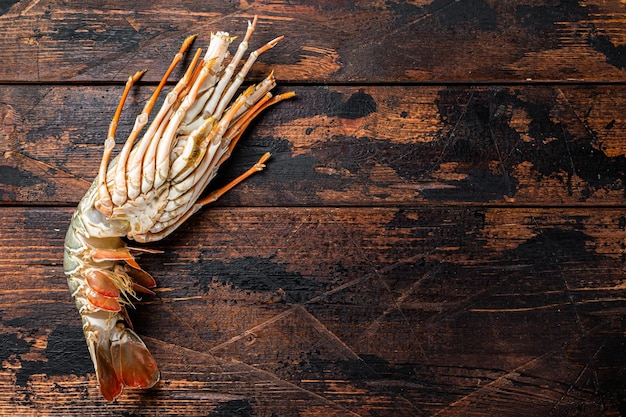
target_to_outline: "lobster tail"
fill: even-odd
[[[111,356],[113,360],[113,365],[118,380],[125,386],[133,388],[149,388],[153,386],[158,382],[160,374],[155,360],[143,342],[135,332],[121,323],[116,324],[116,333],[111,345]]]
[[[88,231],[88,223],[83,219],[73,222],[68,231],[65,250],[65,267],[69,285],[82,317],[83,329],[96,373],[101,394],[110,402],[120,395],[124,387],[139,388],[150,388],[158,382],[160,374],[156,362],[139,336],[131,329],[132,325],[126,311],[126,306],[131,305],[131,299],[137,298],[136,292],[155,294],[148,288],[154,288],[157,284],[152,276],[140,268],[134,258],[133,253],[147,251],[128,247],[118,238],[93,237]]]
[[[110,352],[105,346],[94,341],[91,341],[88,345],[96,371],[96,374],[100,391],[104,398],[108,401],[112,401],[122,393],[123,385],[115,373]]]
[[[158,382],[160,374],[155,360],[143,342],[136,333],[122,322],[118,322],[110,329],[102,327],[87,331],[88,346],[95,367],[101,394],[109,401],[113,401],[122,391],[124,387],[137,388],[150,388]],[[107,318],[105,324],[111,319]]]

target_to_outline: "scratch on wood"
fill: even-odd
[[[24,16],[34,7],[41,1],[39,0],[33,0],[20,12],[20,16]]]
[[[308,317],[314,328],[319,332],[327,336],[330,342],[336,346],[350,358],[356,360],[361,360],[360,356],[355,352],[342,340],[334,333],[331,331],[313,315],[305,308],[301,304],[295,307],[303,314]]]
[[[486,390],[492,390],[497,389],[498,384],[500,384],[504,381],[510,379],[516,375],[520,375],[520,373],[530,365],[535,363],[543,359],[564,349],[568,346],[579,341],[588,334],[593,333],[601,329],[607,324],[601,323],[593,328],[586,335],[578,335],[566,341],[557,347],[531,359],[508,371],[504,374],[483,385],[466,395],[452,402],[432,415],[433,417],[443,415],[453,409],[462,406],[463,403],[467,403],[473,397]]]
[[[140,24],[137,20],[130,16],[124,16],[124,18],[128,23],[136,32],[140,32],[141,26],[142,28],[141,23]]]
[[[469,312],[484,313],[509,313],[524,312],[550,309],[562,307],[570,303],[555,303],[553,304],[543,305],[539,306],[523,308],[509,308],[493,309],[489,309],[473,308],[468,310]]]
[[[209,349],[208,352],[213,354],[214,353],[225,348],[225,347],[230,345],[249,336],[249,335],[254,334],[260,330],[292,314],[297,310],[297,306],[293,306],[295,307],[290,308],[263,322],[248,329],[242,333],[233,337],[232,338]]]

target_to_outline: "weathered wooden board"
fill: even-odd
[[[626,2],[594,0],[522,0],[230,1],[159,0],[151,2],[33,0],[0,2],[0,402],[0,415],[280,417],[301,416],[614,416],[626,413],[625,283],[626,259]],[[260,18],[251,49],[283,33],[287,37],[255,64],[251,76],[257,80],[274,68],[280,91],[295,90],[298,97],[270,109],[254,125],[212,187],[217,187],[248,168],[266,150],[274,154],[267,168],[197,215],[166,240],[149,246],[165,253],[142,256],[140,262],[158,281],[157,295],[138,301],[131,317],[162,369],[162,379],[153,390],[125,392],[115,403],[106,403],[99,393],[77,314],[62,272],[63,239],[73,209],[95,176],[108,124],[128,74],[150,69],[128,100],[118,134],[120,143],[183,39],[192,32],[200,35],[193,47],[206,47],[211,31],[226,30],[239,37],[254,14]],[[181,75],[188,58],[171,76],[171,82]]]
[[[615,102],[626,102],[626,86],[445,87],[295,87],[297,99],[281,103],[263,115],[235,154],[233,161],[223,172],[222,182],[246,170],[267,150],[274,154],[266,171],[226,197],[226,204],[249,205],[411,205],[419,202],[526,205],[584,204],[623,205],[626,162],[626,115]],[[110,117],[116,106],[120,87],[32,86],[9,86],[0,91],[0,154],[0,201],[31,204],[36,203],[77,204],[96,174]],[[135,93],[118,131],[121,143],[151,89],[143,86]]]
[[[126,0],[86,1],[67,3],[59,0],[9,1],[0,4],[1,50],[0,81],[123,81],[134,63],[151,70],[146,79],[157,80],[181,42],[189,33],[200,33],[200,46],[207,44],[210,32],[226,29],[240,36],[245,30],[245,21],[257,13],[261,20],[253,46],[259,46],[280,33],[288,36],[275,51],[268,52],[266,62],[271,62],[279,78],[296,82],[402,82],[476,80],[583,80],[622,81],[626,73],[624,50],[626,39],[626,7],[623,2],[596,0],[581,2],[566,0],[493,2],[482,0],[460,1],[456,0],[326,1],[313,0],[274,2],[257,1],[229,2],[167,1],[137,2],[130,6]]]
[[[154,353],[162,369],[162,380],[154,390],[127,393],[114,404],[106,404],[98,393],[77,314],[67,290],[61,264],[63,235],[72,210],[68,208],[0,208],[0,363],[0,415],[66,415],[80,409],[80,415],[311,416],[520,415],[616,415],[623,408],[624,379],[623,316],[626,306],[624,275],[625,216],[623,209],[521,209],[448,207],[416,208],[214,208],[200,213],[168,239],[150,246],[167,252],[141,258],[142,266],[154,274],[159,284],[156,296],[141,300],[132,316],[136,327]]]

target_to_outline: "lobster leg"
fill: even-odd
[[[183,43],[179,51],[175,56],[171,63],[151,97],[146,103],[142,112],[136,119],[135,124],[120,153],[118,162],[116,168],[114,190],[112,198],[113,203],[117,206],[124,204],[128,197],[134,198],[139,194],[140,186],[133,187],[133,195],[130,195],[127,185],[127,162],[137,137],[148,121],[149,116],[169,76],[176,66],[182,59],[185,52],[198,35],[191,35]]]
[[[172,91],[167,94],[161,108],[157,114],[151,125],[146,132],[137,150],[136,150],[131,168],[131,184],[141,184],[141,193],[147,193],[153,189],[156,171],[156,158],[157,148],[167,124],[166,122],[174,111],[179,95],[186,87],[193,75],[195,66],[199,58],[201,50],[198,49],[186,71],[184,76],[181,78]]]
[[[273,47],[285,37],[281,36],[274,39],[258,49],[252,52],[235,78],[230,84],[227,90],[223,94],[220,99],[216,109],[213,113],[213,117],[219,118],[226,108],[228,104],[234,96],[236,92],[243,82],[249,70],[260,55]]]
[[[245,114],[226,132],[225,137],[226,141],[230,143],[227,151],[218,163],[220,164],[230,157],[231,154],[236,145],[251,122],[263,111],[267,108],[283,100],[291,98],[295,96],[295,92],[291,91],[286,93],[280,94],[272,97],[270,92]]]
[[[99,170],[98,179],[98,200],[96,203],[96,208],[108,217],[112,214],[113,205],[110,194],[107,187],[107,171],[112,152],[115,145],[115,136],[121,112],[129,92],[133,85],[146,71],[140,71],[129,77],[126,83],[125,88],[113,118],[110,124],[108,134],[104,146],[104,151]]]
[[[231,189],[255,173],[262,171],[265,167],[265,162],[270,158],[271,154],[267,152],[260,158],[258,162],[245,172],[235,179],[226,185],[211,193],[205,197],[198,200],[196,204],[201,207],[214,202]]]
[[[139,235],[135,237],[135,240],[143,242],[147,242],[159,240],[168,235],[191,216],[204,206],[214,202],[231,189],[255,173],[262,171],[265,167],[265,162],[270,158],[271,154],[267,152],[260,158],[258,162],[245,172],[231,182],[206,196],[196,201],[191,208],[169,225],[158,232],[153,232],[143,235]]]
[[[229,145],[227,152],[222,157],[218,163],[218,166],[230,157],[232,151],[248,126],[261,112],[272,105],[284,100],[295,96],[295,92],[288,92],[272,97],[270,92],[236,122],[226,133],[224,137]],[[259,160],[256,164],[247,171],[223,187],[198,200],[196,204],[201,207],[214,202],[231,189],[255,173],[262,171],[265,167],[265,162],[270,158],[271,154],[267,151]]]

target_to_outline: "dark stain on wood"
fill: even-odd
[[[610,158],[600,149],[597,136],[590,134],[575,137],[566,124],[554,118],[555,112],[561,114],[574,111],[569,104],[556,107],[552,104],[562,100],[558,92],[549,92],[553,97],[548,98],[543,94],[532,95],[532,90],[519,91],[503,90],[465,92],[453,88],[452,92],[443,90],[437,103],[442,119],[450,130],[448,148],[452,159],[476,167],[484,163],[482,173],[489,173],[489,163],[496,160],[499,164],[496,171],[506,188],[504,195],[514,196],[518,181],[510,174],[518,164],[528,163],[536,173],[536,180],[541,182],[543,178],[557,179],[572,193],[572,178],[577,177],[583,179],[585,189],[581,190],[583,198],[589,197],[596,191],[606,187],[616,190],[624,190],[626,158],[623,154]],[[530,119],[527,128],[527,137],[523,138],[521,132],[512,127],[514,115],[521,112]],[[459,103],[459,97],[467,97],[467,102]],[[487,178],[476,183],[493,183]],[[449,114],[458,115],[450,119]],[[573,118],[577,119],[578,115],[574,113]]]
[[[608,63],[622,70],[626,70],[626,46],[623,45],[615,46],[607,36],[603,35],[596,35],[591,40],[591,44],[594,49],[606,56],[607,63]]]
[[[191,264],[189,271],[191,276],[198,278],[192,285],[199,288],[201,294],[211,294],[211,285],[228,286],[250,292],[266,292],[274,294],[284,302],[297,303],[312,298],[312,294],[318,292],[320,283],[306,279],[296,271],[287,271],[285,265],[275,264],[271,259],[256,257],[250,257],[236,258],[227,263],[219,261],[213,261],[203,253],[199,261]],[[240,274],[241,270],[255,271],[251,274]],[[211,276],[206,276],[206,271],[210,271]]]
[[[560,23],[578,21],[589,19],[589,12],[595,13],[598,11],[593,5],[587,6],[582,4],[575,0],[565,0],[563,1],[545,2],[547,3],[539,5],[533,5],[519,4],[515,6],[515,11],[516,17],[523,26],[529,29],[534,33],[543,36],[552,35]]]
[[[425,7],[425,12],[433,16],[432,23],[453,33],[459,32],[476,30],[488,32],[493,32],[498,30],[498,15],[497,11],[489,2],[482,0],[470,0],[461,7],[453,2],[447,1],[435,1]],[[412,17],[410,13],[398,13],[399,16],[408,17]]]
[[[16,167],[6,166],[0,166],[0,182],[7,186],[16,186],[27,187],[32,186],[40,182],[41,179],[32,176],[30,173],[22,171]]]
[[[216,408],[207,415],[207,417],[251,417],[255,415],[253,406],[250,401],[246,399],[242,400],[236,399],[238,400],[232,400],[221,403],[218,404]]]
[[[2,0],[4,1],[0,2],[0,15],[5,13],[15,4],[19,2],[19,0]]]
[[[370,114],[376,112],[376,103],[374,99],[362,89],[355,93],[353,93],[347,100],[343,101],[343,96],[339,93],[331,93],[329,97],[330,103],[326,106],[330,111],[326,114],[331,117],[338,117],[342,119],[346,119],[353,120],[368,116]]]
[[[40,374],[52,377],[66,375],[85,376],[89,373],[93,372],[92,366],[89,366],[89,355],[82,348],[81,344],[84,340],[84,336],[80,326],[65,326],[61,325],[52,330],[47,336],[47,346],[39,352],[41,356],[37,359],[21,359],[19,369],[16,373],[16,384],[27,388],[29,379],[33,375]],[[26,350],[17,355],[26,358],[36,350],[31,343]]]

